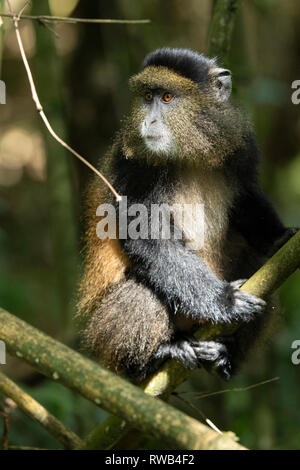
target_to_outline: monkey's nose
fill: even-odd
[[[154,124],[158,121],[156,119],[154,120],[152,120],[150,124]]]

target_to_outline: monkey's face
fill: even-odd
[[[163,89],[151,89],[145,92],[140,105],[142,107],[144,116],[140,126],[140,134],[147,149],[151,152],[161,154],[169,154],[176,153],[176,148],[174,138],[168,125],[168,121],[167,117],[168,113],[174,112],[173,107],[176,106],[176,98],[174,94]]]
[[[231,88],[231,82],[226,84],[228,92],[225,99],[213,74],[210,75],[206,85],[201,88],[193,81],[179,75],[166,67],[159,66],[149,66],[130,80],[130,87],[134,94],[131,113],[125,122],[123,133],[123,150],[127,158],[145,158],[155,164],[163,164],[171,161],[178,162],[186,161],[213,166],[219,166],[223,161],[226,155],[242,142],[241,134],[239,113],[227,103]]]

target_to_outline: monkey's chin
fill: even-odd
[[[165,137],[166,136],[147,136],[143,138],[146,148],[152,153],[158,154],[162,154],[166,155],[171,154],[175,150],[171,140],[170,139]]]

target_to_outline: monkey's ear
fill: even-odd
[[[211,74],[213,78],[213,87],[217,100],[221,102],[227,101],[229,99],[232,89],[231,73],[230,70],[217,67],[212,69]]]

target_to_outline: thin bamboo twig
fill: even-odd
[[[55,131],[54,131],[45,114],[37,93],[34,81],[28,61],[25,52],[18,24],[22,15],[22,12],[26,6],[26,4],[17,16],[14,12],[11,7],[10,0],[6,0],[13,19],[15,31],[22,59],[25,67],[31,90],[32,98],[35,104],[37,110],[46,127],[51,135],[56,140],[64,147],[75,156],[80,160],[87,166],[99,177],[100,177],[114,195],[117,201],[121,201],[121,197],[114,188],[99,170],[98,170],[89,162],[57,135]]]
[[[0,372],[0,391],[15,402],[21,410],[31,418],[42,426],[67,449],[74,449],[82,444],[83,441],[73,432],[69,429],[55,417],[50,413],[39,403],[28,394],[25,392],[6,376]]]
[[[218,390],[219,391],[200,393],[202,392],[197,392],[181,391],[180,394],[189,395],[193,396],[195,398],[200,399],[212,397],[217,395],[221,395],[226,393],[237,392],[243,392],[271,383],[280,379],[280,377],[272,377],[274,378],[264,380],[244,387],[236,387]]]
[[[22,15],[19,20],[34,20],[45,23],[51,23],[55,22],[70,23],[74,24],[76,23],[99,24],[147,24],[151,23],[151,19],[130,20],[124,19],[126,20],[118,19],[96,19],[84,18],[64,17],[48,15]],[[0,13],[0,17],[4,17],[14,19],[15,14],[11,13]]]

